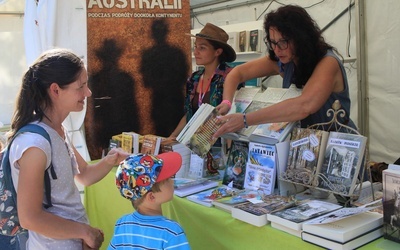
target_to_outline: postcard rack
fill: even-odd
[[[318,194],[327,194],[325,195],[333,194],[339,203],[344,204],[344,206],[351,206],[352,202],[356,201],[360,196],[363,181],[367,170],[368,178],[371,183],[371,189],[372,199],[375,200],[374,193],[368,161],[369,161],[368,149],[366,147],[361,168],[359,174],[357,175],[356,186],[353,192],[349,194],[344,186],[336,185],[332,184],[327,177],[323,173],[316,174],[316,167],[312,170],[306,168],[294,169],[288,169],[279,176],[279,180],[306,187]],[[360,134],[358,131],[339,122],[338,117],[345,117],[345,111],[341,107],[341,103],[337,100],[332,104],[332,108],[327,111],[327,117],[333,117],[329,122],[315,124],[307,128],[309,129],[331,131],[338,131],[346,133]],[[324,182],[325,188],[319,187],[319,183]]]

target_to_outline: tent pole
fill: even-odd
[[[365,0],[356,0],[356,35],[357,33],[356,39],[357,47],[356,45],[357,55],[357,77],[358,99],[358,125],[360,133],[369,138],[369,116],[368,87],[367,74],[366,61],[367,63],[365,28]]]

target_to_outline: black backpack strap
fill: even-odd
[[[50,171],[52,180],[53,179],[57,179],[57,176],[52,163],[51,162],[49,168],[45,170],[44,178],[45,194],[47,202],[47,204],[43,204],[43,205],[46,209],[50,207],[52,207],[51,196],[51,185],[49,171]],[[51,142],[50,137],[46,130],[42,127],[38,125],[34,124],[27,124],[19,130],[18,131],[12,139],[9,144],[9,146],[10,146],[12,142],[17,135],[21,133],[26,132],[36,133],[41,135],[46,139],[47,139],[51,146]]]

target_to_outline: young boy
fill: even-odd
[[[174,249],[185,250],[190,249],[185,233],[178,223],[163,216],[161,205],[166,202],[170,201],[173,197],[174,187],[174,183],[171,177],[175,175],[180,168],[182,161],[181,155],[173,151],[155,156],[146,154],[140,154],[132,155],[120,163],[116,173],[116,184],[122,196],[130,200],[135,210],[133,213],[125,215],[118,220],[115,225],[114,235],[107,249]]]

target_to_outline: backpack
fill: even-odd
[[[36,133],[41,135],[48,140],[51,146],[50,137],[45,129],[38,125],[34,124],[28,124],[21,128],[13,137],[5,149],[0,154],[0,229],[0,235],[13,236],[26,231],[20,225],[17,210],[17,195],[13,183],[11,173],[11,167],[9,161],[9,150],[13,141],[20,133],[27,132]],[[47,204],[42,204],[46,208],[52,207],[51,198],[50,173],[53,179],[58,179],[51,163],[49,167],[45,172],[45,176],[44,180],[45,184],[45,193]]]

